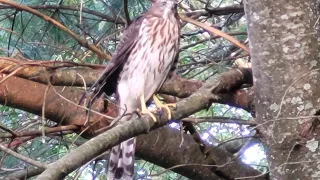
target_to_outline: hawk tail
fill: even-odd
[[[109,180],[118,180],[122,179],[127,180],[132,180],[134,176],[134,164],[136,140],[136,138],[131,138],[112,148],[110,154],[108,165],[108,169],[107,178]]]

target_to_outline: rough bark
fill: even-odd
[[[271,173],[271,179],[287,180],[296,179],[319,179],[319,150],[318,145],[320,137],[318,128],[306,121],[313,118],[303,118],[303,116],[313,116],[320,107],[319,58],[320,49],[319,44],[319,33],[316,31],[319,26],[318,20],[319,16],[318,9],[319,7],[315,0],[247,0],[245,3],[245,11],[247,15],[248,31],[253,69],[255,88],[257,122],[263,124],[259,127],[264,136],[263,141],[266,151]],[[301,132],[309,131],[309,133],[301,133]],[[308,134],[308,136],[302,136],[302,134]],[[314,128],[314,132],[310,131]]]

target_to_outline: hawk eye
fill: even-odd
[[[166,2],[162,2],[161,5],[164,6],[168,3]]]

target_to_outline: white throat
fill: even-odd
[[[173,15],[172,9],[171,11],[169,8],[166,8],[163,13],[162,17],[166,19]]]

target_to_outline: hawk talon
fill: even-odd
[[[151,115],[151,117],[156,124],[157,120],[155,116],[154,116],[152,112],[147,109],[146,111],[141,111],[141,114],[148,114],[150,117]]]
[[[176,104],[170,103],[172,104],[162,104],[158,98],[154,95],[153,94],[153,99],[157,107],[161,109],[163,108],[167,110],[168,116],[168,120],[171,120],[171,111],[169,107],[171,107],[176,108]]]
[[[147,109],[144,98],[144,96],[143,94],[140,98],[141,106],[141,114],[148,114],[150,117],[151,115],[151,117],[156,124],[157,120],[155,116]]]
[[[147,109],[146,111],[142,111],[139,109],[138,109],[135,111],[138,116],[138,118],[139,118],[143,117],[140,115],[146,115],[146,114],[150,116],[151,116],[151,117],[155,123],[156,121],[157,123],[157,120],[155,116],[154,116],[152,112]]]
[[[166,105],[175,109],[177,108],[177,104],[175,103],[168,103],[170,104],[166,104]]]

